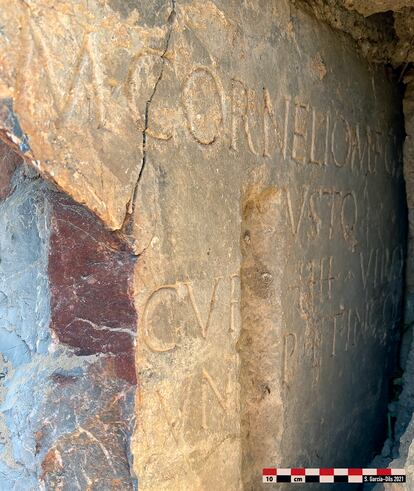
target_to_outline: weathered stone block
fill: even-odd
[[[162,75],[148,111],[149,128],[169,128],[170,138],[165,141],[147,137],[146,164],[137,191],[138,250],[144,251],[137,266],[137,304],[142,316],[138,331],[137,358],[140,393],[137,408],[139,418],[135,437],[136,469],[144,489],[237,488],[243,485],[247,489],[259,489],[261,466],[273,464],[282,466],[361,465],[383,441],[388,382],[401,312],[405,209],[402,177],[400,99],[382,70],[372,69],[355,53],[350,42],[283,2],[239,8],[228,2],[203,3],[190,2],[179,5]],[[175,104],[174,119],[162,107]],[[142,241],[141,230],[150,230]]]
[[[14,10],[1,0],[0,124],[32,164],[75,200],[96,213],[104,223],[66,197],[50,197],[50,253],[48,257],[52,333],[80,372],[51,372],[54,390],[61,385],[64,401],[77,400],[68,410],[75,422],[66,441],[54,420],[57,436],[42,447],[42,480],[52,487],[78,479],[80,489],[91,479],[95,487],[132,486],[127,455],[120,455],[131,431],[130,407],[134,388],[133,349],[138,382],[133,468],[141,489],[260,489],[260,468],[267,465],[298,466],[358,466],[367,461],[382,438],[391,355],[395,347],[401,308],[405,210],[401,163],[400,96],[382,68],[372,68],[357,52],[352,41],[294,7],[290,2],[238,1],[125,2],[63,1],[53,9],[40,0],[19,3]],[[130,283],[134,262],[124,239],[131,243],[137,258],[134,287],[138,324],[136,346],[133,341],[135,321]],[[97,405],[75,398],[79,391],[95,391],[103,383]],[[85,461],[86,477],[76,472],[79,460]],[[88,434],[94,435],[91,454],[86,453]],[[100,465],[94,470],[91,463],[100,448]],[[102,472],[104,460],[112,464]]]

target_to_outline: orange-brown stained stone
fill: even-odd
[[[42,469],[44,473],[43,476],[50,473],[57,472],[61,469],[62,465],[59,461],[59,457],[58,453],[56,449],[51,449],[47,454],[42,463]]]
[[[61,342],[73,348],[77,355],[105,354],[110,358],[115,375],[135,385],[136,381],[134,361],[134,339],[136,327],[136,317],[131,284],[135,259],[128,247],[104,227],[94,215],[68,197],[56,192],[51,192],[51,228],[49,266],[49,273],[51,293],[51,328]]]

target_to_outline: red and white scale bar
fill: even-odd
[[[263,482],[269,482],[266,477],[287,476],[319,476],[319,483],[330,483],[334,482],[334,476],[348,476],[348,483],[362,483],[364,476],[405,476],[406,474],[405,469],[389,468],[264,468],[262,473],[263,477]]]

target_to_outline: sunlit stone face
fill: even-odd
[[[357,55],[351,42],[296,10],[290,17],[287,3],[256,10],[223,2],[203,9],[197,4],[183,4],[173,29],[162,74],[149,110],[145,168],[138,189],[136,236],[144,252],[137,266],[136,289],[139,320],[137,351],[137,369],[140,382],[134,450],[137,473],[148,490],[164,486],[226,487],[238,489],[241,477],[248,489],[257,489],[261,468],[267,461],[282,466],[312,466],[324,462],[345,467],[367,462],[383,439],[388,383],[400,319],[404,245],[404,196],[401,163],[401,129],[399,97],[382,70],[373,70]],[[141,232],[150,229],[144,241]],[[208,31],[202,27],[209,17]]]

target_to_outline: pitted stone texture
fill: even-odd
[[[292,0],[311,9],[316,16],[338,30],[345,32],[355,39],[360,49],[369,60],[375,62],[392,64],[402,75],[405,70],[406,65],[414,60],[414,51],[412,47],[413,34],[414,4],[413,0]]]
[[[366,16],[368,16],[379,12],[394,11],[400,11],[406,7],[410,7],[414,6],[413,0],[343,0],[347,8],[354,9]]]

